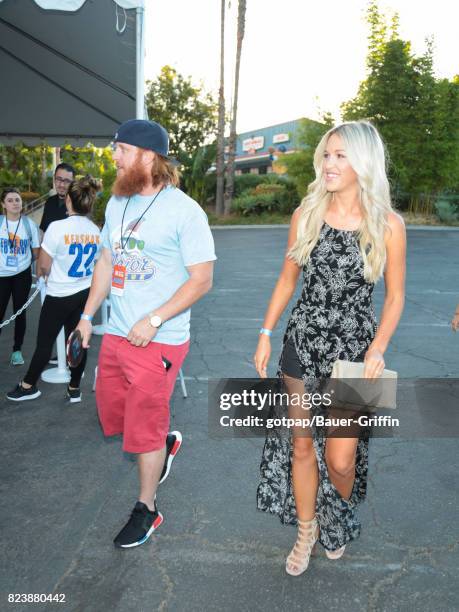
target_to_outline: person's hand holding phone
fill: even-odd
[[[76,328],[81,333],[82,339],[82,345],[84,349],[88,349],[90,345],[89,344],[90,339],[92,334],[92,322],[84,319],[81,319]]]
[[[84,349],[82,343],[82,337],[81,332],[76,328],[69,336],[67,343],[67,360],[70,367],[77,367],[81,362],[84,353]]]

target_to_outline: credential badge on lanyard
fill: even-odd
[[[114,295],[119,296],[123,296],[126,277],[126,266],[118,264],[113,266],[111,292]]]
[[[6,265],[7,267],[12,269],[17,270],[18,266],[18,257],[14,255],[8,255],[6,261]]]

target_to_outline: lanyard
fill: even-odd
[[[123,244],[123,228],[125,215],[128,205],[130,201],[130,197],[129,197],[124,210],[122,218],[121,226],[120,241],[121,247],[121,251],[124,252],[125,247],[129,240],[131,236],[135,226],[131,228],[130,232]],[[157,198],[163,190],[162,186],[161,188],[147,207],[137,221],[135,225],[139,224],[142,219],[146,213],[154,203]]]
[[[18,229],[21,221],[22,215],[20,215],[16,228],[12,241],[9,237],[10,236],[8,222],[7,215],[5,215],[5,218],[8,236],[8,240],[10,248],[13,254],[14,254],[15,248],[15,241]]]

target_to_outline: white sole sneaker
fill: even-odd
[[[177,438],[176,439],[169,454],[167,459],[166,470],[164,474],[160,480],[158,484],[163,483],[167,478],[169,474],[171,467],[172,463],[181,447],[182,443],[182,434],[178,431],[173,431],[169,433]]]
[[[70,403],[80,403],[82,400],[82,396],[80,392],[80,395],[77,397],[73,397],[67,392],[67,398],[69,399]]]
[[[152,534],[159,526],[163,523],[164,519],[163,515],[159,512],[152,526],[146,534],[142,539],[136,542],[130,544],[126,544],[122,545],[118,544],[114,545],[118,548],[130,548],[134,547],[139,546],[146,542]]]
[[[36,399],[41,396],[41,391],[38,390],[36,393],[29,395],[22,396],[21,398],[17,398],[9,397],[7,394],[6,397],[11,401],[19,402]]]

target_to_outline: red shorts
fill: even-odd
[[[179,345],[164,344],[152,342],[146,347],[135,347],[123,337],[105,333],[99,356],[96,386],[96,399],[99,417],[105,436],[123,434],[123,451],[134,453],[144,453],[164,448],[169,426],[169,403],[178,373],[189,349],[189,341]],[[164,356],[172,365],[167,372],[162,360]]]

